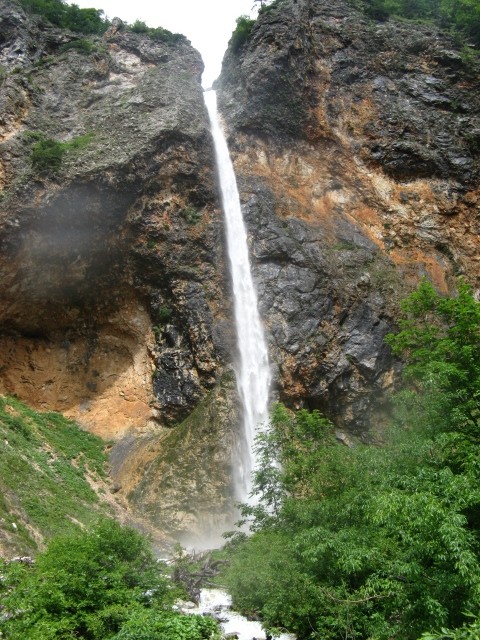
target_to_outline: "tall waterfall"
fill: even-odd
[[[246,230],[242,214],[235,175],[226,140],[220,124],[217,110],[215,90],[204,91],[205,101],[209,114],[214,144],[227,232],[227,245],[231,269],[239,359],[236,369],[237,386],[243,410],[243,431],[239,445],[238,460],[233,461],[237,466],[235,481],[238,500],[246,501],[251,488],[251,475],[256,464],[254,450],[254,439],[258,429],[268,419],[268,402],[271,378],[266,341],[258,309],[257,298],[250,267]]]

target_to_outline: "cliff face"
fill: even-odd
[[[143,518],[185,540],[193,529],[207,537],[232,521],[230,474],[239,411],[229,364],[235,353],[222,217],[218,203],[209,126],[200,84],[201,58],[184,39],[166,43],[126,31],[118,20],[103,38],[64,33],[25,13],[13,2],[0,1],[0,190],[0,393],[13,393],[36,408],[61,411],[104,438],[116,441],[111,454],[112,475],[119,492]],[[376,23],[340,0],[280,0],[263,10],[244,46],[226,53],[219,85],[219,104],[226,123],[249,233],[254,271],[269,341],[277,395],[291,406],[318,407],[343,428],[367,439],[383,419],[386,391],[393,385],[398,369],[384,343],[384,335],[394,327],[399,301],[424,273],[443,291],[453,291],[458,274],[480,287],[480,263],[477,255],[480,207],[478,184],[480,138],[478,72],[474,62],[466,63],[451,41],[431,27],[394,22]]]
[[[215,205],[214,173],[207,114],[204,108],[200,80],[203,65],[199,54],[184,40],[170,44],[123,31],[119,22],[102,38],[83,38],[49,27],[39,18],[27,17],[14,3],[1,4],[2,35],[0,62],[6,71],[1,88],[2,201],[0,225],[1,391],[15,393],[35,407],[59,410],[105,438],[118,437],[132,429],[169,424],[185,417],[214,384],[225,340],[224,267],[221,216]],[[40,140],[54,141],[63,150],[60,166],[31,162]]]
[[[226,53],[219,85],[219,104],[227,125],[248,224],[263,314],[269,330],[272,359],[276,363],[280,396],[290,402],[323,409],[338,422],[359,433],[375,425],[384,390],[393,382],[395,368],[382,339],[394,324],[399,299],[425,274],[443,291],[454,291],[456,276],[463,275],[477,288],[480,284],[478,241],[480,203],[478,186],[480,138],[478,64],[462,58],[452,41],[432,27],[391,21],[382,23],[370,20],[342,1],[299,0],[277,2],[262,11],[245,45]]]
[[[82,427],[116,443],[112,453],[112,477],[119,497],[129,499],[135,520],[144,515],[155,526],[170,533],[211,526],[200,512],[218,512],[217,523],[228,510],[230,452],[238,421],[234,385],[218,384],[233,350],[228,277],[224,256],[222,215],[217,203],[212,144],[200,80],[203,64],[199,55],[184,38],[165,42],[126,31],[118,19],[104,37],[80,36],[53,28],[37,17],[28,16],[13,2],[0,2],[2,83],[0,89],[1,198],[0,235],[0,393],[15,394],[35,409],[59,411],[77,420]],[[183,427],[184,441],[169,429],[182,422],[204,400],[208,417],[195,428]],[[198,478],[180,481],[191,470],[192,458],[201,461]],[[223,499],[213,488],[222,485]]]

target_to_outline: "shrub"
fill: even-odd
[[[35,143],[32,148],[30,158],[32,166],[35,172],[42,175],[55,174],[60,168],[65,150],[64,146],[59,142],[52,139],[42,138]]]
[[[349,0],[353,5],[364,10],[366,14],[375,19],[383,21],[392,16],[413,20],[420,20],[433,22],[445,29],[451,29],[463,39],[468,38],[475,44],[480,44],[480,4],[474,0],[364,0],[360,2],[356,0]]]
[[[69,29],[76,32],[96,34],[104,33],[110,25],[109,21],[102,18],[103,11],[91,8],[82,9],[74,4],[68,4],[62,0],[20,0],[21,5],[27,12],[41,15],[53,24],[59,27]]]
[[[69,42],[65,44],[60,47],[60,51],[64,52],[72,49],[84,54],[89,54],[96,49],[94,45],[91,41],[83,39],[79,40],[74,40]]]
[[[188,224],[193,225],[200,221],[202,214],[202,212],[190,206],[185,208],[186,209],[181,210],[181,214],[184,218]]]
[[[152,28],[147,26],[144,21],[136,20],[129,28],[129,30],[135,33],[145,34],[153,39],[159,40],[168,43],[173,43],[188,40],[181,34],[173,33],[168,30],[161,27]]]
[[[173,312],[171,308],[166,306],[161,306],[158,312],[158,319],[160,323],[164,324],[168,323],[172,316]]]
[[[73,151],[77,151],[85,147],[94,137],[94,133],[88,133],[77,137],[67,142],[61,142],[48,138],[42,132],[31,132],[26,134],[26,137],[36,141],[32,147],[30,157],[33,170],[41,176],[54,175],[60,170],[65,153]]]
[[[134,24],[130,26],[130,30],[135,33],[147,33],[149,29],[145,22],[144,21],[136,20]]]
[[[238,52],[248,39],[249,38],[256,20],[250,19],[247,15],[243,15],[238,17],[236,21],[236,27],[232,34],[229,45],[234,52]]]

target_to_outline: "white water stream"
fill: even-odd
[[[266,640],[267,636],[260,622],[249,620],[237,613],[231,610],[231,598],[226,591],[219,589],[202,589],[200,600],[198,607],[192,608],[184,609],[184,613],[193,614],[210,615],[219,621],[225,635],[231,634],[239,640]],[[295,640],[294,636],[290,634],[283,634],[276,636],[271,640]]]
[[[227,244],[232,276],[235,320],[237,333],[239,360],[236,369],[237,386],[243,410],[243,438],[239,445],[238,460],[238,474],[234,479],[237,492],[236,498],[246,502],[251,489],[251,474],[256,465],[254,449],[254,439],[258,429],[265,423],[268,417],[268,404],[271,378],[266,341],[258,309],[257,296],[251,273],[246,230],[242,214],[235,175],[226,140],[218,116],[215,91],[209,90],[204,92],[205,101],[209,114],[214,144],[227,232]]]

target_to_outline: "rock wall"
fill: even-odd
[[[53,28],[37,17],[27,16],[16,3],[2,2],[0,8],[1,31],[0,62],[5,72],[0,90],[1,126],[0,301],[0,392],[14,393],[37,408],[59,410],[106,438],[118,438],[127,433],[168,425],[185,418],[215,384],[229,339],[221,212],[217,209],[211,142],[200,82],[203,65],[199,55],[184,38],[166,43],[124,30],[120,21],[102,38],[81,36]],[[62,144],[61,164],[51,167],[32,164],[32,154],[41,138]]]
[[[434,27],[394,21],[379,23],[368,18],[341,0],[279,0],[262,10],[247,41],[235,51],[231,46],[225,57],[219,84],[219,104],[227,126],[246,216],[263,314],[268,326],[279,396],[292,405],[322,408],[340,426],[366,436],[383,418],[385,392],[395,379],[396,366],[384,344],[384,335],[394,327],[399,301],[424,274],[443,292],[454,291],[456,277],[463,274],[477,289],[480,285],[478,242],[480,203],[478,185],[480,138],[478,65]]]
[[[0,0],[0,203],[0,393],[14,393],[36,408],[61,411],[115,444],[112,450],[112,476],[118,492],[142,518],[186,541],[193,529],[203,538],[233,521],[229,467],[237,439],[238,403],[229,365],[235,354],[221,212],[218,203],[209,126],[200,83],[202,59],[184,38],[170,43],[126,31],[119,20],[103,38],[80,36],[53,28],[39,18],[25,15],[16,3]],[[383,338],[394,327],[399,301],[424,274],[443,292],[453,291],[459,274],[480,288],[478,241],[480,205],[478,186],[480,139],[478,65],[466,59],[451,40],[430,26],[371,21],[342,0],[279,0],[262,11],[246,43],[226,53],[219,85],[219,103],[229,135],[247,225],[262,314],[266,322],[276,386],[273,394],[293,407],[321,408],[341,428],[368,440],[385,420],[387,392],[394,384],[398,371]],[[34,155],[51,140],[61,159],[42,165]]]

